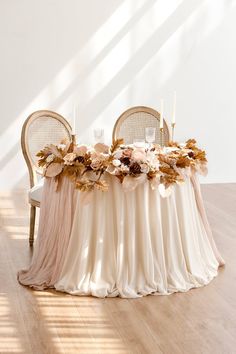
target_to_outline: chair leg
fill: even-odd
[[[31,204],[30,213],[30,225],[29,238],[29,242],[30,246],[33,246],[34,240],[35,221],[36,211],[36,207],[32,205]]]

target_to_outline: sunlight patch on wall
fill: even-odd
[[[118,74],[145,43],[162,25],[181,3],[183,0],[173,0],[167,3],[165,0],[160,0],[153,3],[153,6],[150,7],[137,22],[120,41],[116,44],[96,67],[95,66],[86,79],[82,81],[76,92],[73,92],[73,96],[69,96],[60,106],[60,110],[66,110],[66,107],[70,106],[72,101],[74,101],[76,96],[80,97],[82,93],[83,97],[83,101],[80,105],[84,106],[90,102],[101,90],[105,89],[109,82]],[[102,41],[100,46],[103,46]]]
[[[100,54],[104,49],[107,46],[112,42],[114,37],[118,34],[127,23],[135,14],[148,0],[139,0],[135,2],[135,12],[133,8],[134,0],[125,0],[120,6],[110,17],[99,29],[92,37],[88,42],[78,53],[58,74],[50,85],[51,87],[55,87],[55,92],[58,91],[55,97],[59,96],[59,94],[67,89],[75,79],[77,77],[81,75],[83,80],[83,75],[86,70],[91,64]],[[73,99],[76,100],[75,94],[72,94],[72,98],[64,111],[70,111],[73,104]],[[63,90],[59,89],[63,87]]]
[[[54,102],[66,89],[80,72],[82,67],[84,69],[91,62],[122,28],[133,15],[132,8],[133,0],[127,0],[122,2],[120,6],[93,36],[84,47],[80,49],[76,57],[71,59],[71,60],[58,74],[53,81],[39,93],[37,97],[24,109],[18,117],[4,132],[4,134],[0,134],[0,146],[4,146],[4,150],[0,150],[0,160],[14,147],[15,142],[19,140],[19,133],[23,123],[29,114],[38,109],[45,107],[58,110],[58,106],[54,107]],[[72,99],[63,111],[71,119],[73,108],[73,101]],[[136,11],[148,0],[137,0],[135,3]]]
[[[221,22],[224,17],[224,12],[225,14],[227,0],[218,0],[216,1],[212,0],[208,0],[202,9],[202,13],[201,14],[203,19],[205,19],[203,25],[204,33],[205,35],[209,35]]]

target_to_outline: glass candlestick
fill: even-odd
[[[172,127],[171,132],[171,140],[174,141],[174,134],[175,124],[176,123],[172,122],[171,127]]]
[[[164,145],[164,128],[160,128],[160,139],[161,147],[165,146]]]
[[[76,144],[76,134],[74,133],[71,134],[72,140],[72,142],[75,146]]]

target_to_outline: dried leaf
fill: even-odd
[[[124,139],[120,138],[122,139],[118,139],[114,140],[110,148],[110,152],[113,153],[124,143]]]
[[[194,139],[190,139],[186,141],[186,147],[191,148],[191,147],[196,145],[196,140]]]
[[[106,145],[102,143],[97,143],[94,147],[95,151],[99,153],[101,153],[108,154],[109,152],[109,146]]]
[[[95,187],[99,190],[103,191],[107,191],[108,189],[108,185],[106,181],[102,180],[99,180],[95,181]]]
[[[68,147],[67,153],[72,153],[74,150],[75,146],[73,142],[71,142]]]
[[[176,162],[176,158],[175,158],[171,155],[168,156],[167,154],[159,154],[159,162],[162,163],[163,163],[169,166],[174,166]]]
[[[54,162],[50,164],[46,169],[46,171],[45,176],[48,177],[54,177],[58,175],[62,172],[63,168],[63,163],[54,163]]]
[[[172,168],[165,166],[160,166],[159,170],[163,173],[171,176],[176,176],[177,174],[177,172]]]
[[[175,147],[179,148],[180,147],[178,143],[173,141],[169,141],[168,144],[169,147]]]
[[[80,191],[87,192],[91,191],[95,188],[94,187],[95,182],[93,181],[91,181],[85,178],[82,179],[76,182],[76,189],[79,189]]]
[[[201,150],[198,149],[195,153],[194,155],[194,159],[199,160],[205,162],[207,161],[206,156],[206,155],[205,151]]]
[[[38,160],[38,165],[39,167],[43,167],[47,164],[45,158],[43,159]]]
[[[49,147],[48,148],[52,154],[61,159],[63,159],[63,154],[62,156],[61,152],[55,145],[51,144],[47,146]]]
[[[179,156],[179,157],[176,162],[176,166],[180,168],[185,168],[190,166],[191,162],[191,160],[187,157],[183,156]]]

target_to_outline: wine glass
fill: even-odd
[[[151,146],[151,144],[155,142],[155,138],[156,128],[154,127],[146,127],[145,130],[145,136],[146,140],[149,145],[150,148]]]
[[[93,132],[94,132],[94,135],[95,143],[103,143],[104,141],[104,129],[100,128],[95,128]]]

